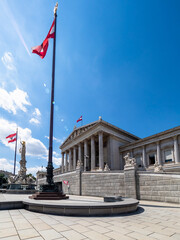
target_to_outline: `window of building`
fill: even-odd
[[[173,156],[172,151],[170,148],[168,151],[167,149],[164,153],[165,157],[165,163],[168,163],[173,161]]]
[[[155,154],[149,154],[149,165],[154,165],[155,163]]]

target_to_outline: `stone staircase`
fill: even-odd
[[[29,196],[30,199],[41,200],[55,200],[68,199],[69,197],[64,194],[57,192],[39,192],[37,193],[36,193],[31,196]]]

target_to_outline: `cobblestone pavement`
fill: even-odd
[[[180,240],[180,205],[155,202],[140,201],[140,207],[137,213],[111,217],[73,217],[49,215],[31,212],[23,209],[21,210],[0,210],[0,239],[7,240],[31,239],[34,240],[54,240],[52,239],[61,240],[82,240],[80,239],[89,240],[130,240],[134,239],[143,240],[161,239],[164,240],[168,239],[175,240]]]

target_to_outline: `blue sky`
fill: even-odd
[[[180,0],[158,0],[115,0],[111,1],[103,0],[64,0],[59,2],[57,25],[56,65],[55,86],[54,139],[53,149],[54,153],[54,167],[58,167],[61,162],[61,156],[59,147],[62,142],[72,131],[77,119],[83,115],[83,125],[97,120],[101,115],[103,119],[139,137],[143,138],[179,125],[180,113],[180,100],[179,96],[180,78],[180,45],[180,34],[179,30],[180,16]],[[47,54],[43,61],[37,54],[31,54],[31,47],[41,44],[48,32],[53,21],[53,11],[56,1],[44,0],[25,1],[21,0],[2,0],[0,4],[0,27],[1,31],[0,38],[0,169],[13,171],[14,143],[8,144],[5,137],[19,128],[19,137],[27,142],[27,164],[28,172],[34,173],[43,166],[47,166],[51,80],[52,68],[52,54],[53,40],[51,40]],[[18,162],[20,158],[19,152],[17,158]],[[76,125],[81,127],[81,122]]]

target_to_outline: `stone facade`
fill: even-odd
[[[99,120],[78,128],[75,127],[73,131],[60,147],[62,154],[62,166],[54,171],[54,182],[62,184],[62,190],[67,194],[71,194],[95,196],[111,196],[115,195],[146,200],[155,200],[169,202],[180,203],[180,130],[180,126],[145,138],[141,139],[129,133],[106,122],[100,117]],[[39,184],[45,184],[45,178],[39,179]],[[68,181],[68,185],[63,183]]]
[[[124,146],[120,147],[120,158],[122,162],[124,157],[127,153],[131,153],[129,154],[136,159],[138,169],[141,170],[154,170],[155,166],[157,172],[158,168],[159,165],[159,170],[171,172],[172,171],[180,171],[180,146],[179,148],[180,142],[180,126],[175,128],[174,128],[151,136],[143,139],[140,139]]]
[[[98,172],[82,172],[78,170],[54,176],[55,183],[61,183],[63,192],[67,194],[77,195],[94,196],[104,197],[105,196],[117,196],[128,197],[137,199],[167,202],[180,203],[180,174],[170,173],[172,174],[160,173],[154,173],[137,171],[134,167],[130,167],[122,171]],[[39,179],[39,184],[46,184],[46,178]],[[68,181],[68,185],[64,184],[63,181]]]
[[[81,166],[83,166],[84,171],[104,171],[105,164],[108,164],[108,167],[112,170],[119,170],[123,169],[123,165],[119,159],[119,147],[141,139],[129,133],[106,122],[105,123],[100,116],[99,120],[81,127],[77,128],[75,127],[73,131],[60,147],[62,155],[62,173],[75,170],[79,160]]]
[[[124,173],[116,172],[117,173],[108,172],[110,173],[103,172],[99,173],[95,172],[83,172],[82,175],[82,195],[101,196],[101,197],[108,196],[115,196],[113,195],[120,196],[125,196],[124,179]]]
[[[137,191],[138,199],[145,200],[168,202],[180,203],[180,175],[170,174],[162,174],[138,173],[137,176],[137,186],[138,190]]]

